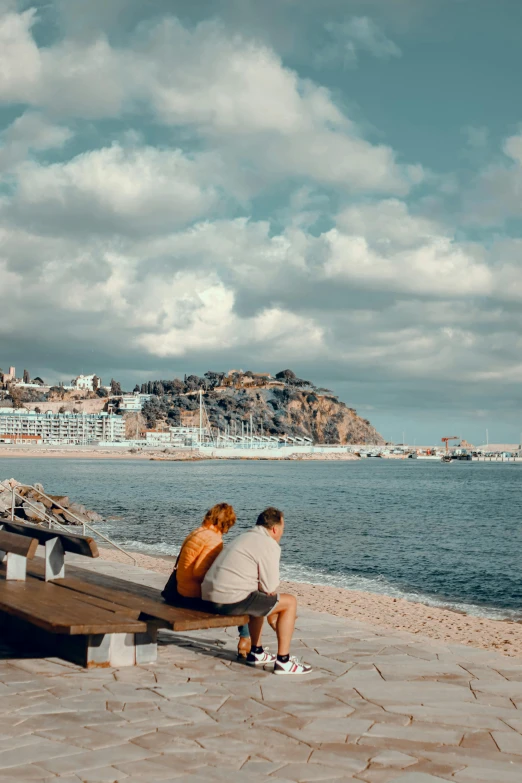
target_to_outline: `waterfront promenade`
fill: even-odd
[[[157,664],[123,669],[84,670],[58,660],[30,657],[35,651],[16,651],[0,645],[0,781],[145,782],[180,780],[195,783],[249,781],[365,781],[369,783],[436,783],[444,779],[463,782],[518,783],[522,780],[522,659],[504,657],[494,652],[456,645],[443,645],[402,632],[386,630],[304,609],[299,614],[294,651],[316,667],[313,674],[298,681],[249,668],[234,661],[235,635],[229,630],[210,630],[178,635],[163,631]],[[161,586],[165,577],[139,568],[95,560],[88,566],[154,586]],[[275,641],[269,629],[267,642]]]

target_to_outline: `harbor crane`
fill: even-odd
[[[445,437],[441,438],[441,442],[445,442],[445,446],[446,454],[448,453],[448,442],[452,440],[459,440],[458,436],[448,436],[450,437]]]

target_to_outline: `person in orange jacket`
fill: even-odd
[[[226,503],[218,503],[207,511],[201,525],[190,533],[183,542],[173,573],[163,592],[163,596],[168,602],[186,605],[194,604],[194,608],[197,608],[198,599],[201,600],[201,585],[208,570],[223,548],[223,536],[232,528],[236,521],[236,515],[232,506]],[[248,625],[239,626],[238,657],[245,658],[250,651],[251,643]]]

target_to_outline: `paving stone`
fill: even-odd
[[[342,779],[350,779],[347,771],[340,768],[337,769],[331,766],[325,766],[318,764],[309,764],[291,763],[278,770],[277,775],[290,780],[305,783],[308,781],[330,781]]]
[[[42,764],[48,770],[58,775],[65,773],[78,772],[91,769],[113,765],[118,763],[132,761],[137,761],[155,755],[149,751],[130,743],[126,743],[116,747],[106,748],[99,750],[78,753],[78,748],[75,748],[76,754],[60,758],[53,758],[49,760],[45,760]]]
[[[385,712],[411,716],[417,722],[434,723],[451,726],[464,727],[490,730],[494,729],[505,730],[505,718],[497,717],[498,713],[505,714],[500,710],[491,712],[485,707],[469,704],[461,708],[456,705],[441,706],[433,705],[387,705]]]
[[[430,744],[453,745],[459,745],[462,739],[463,733],[443,727],[436,726],[432,724],[424,724],[419,722],[406,726],[399,726],[387,724],[374,724],[365,735],[369,737],[383,737],[392,740],[405,740],[410,742],[414,742]]]
[[[318,745],[323,741],[342,742],[346,739],[348,735],[357,735],[364,734],[372,726],[372,721],[362,720],[358,720],[350,718],[322,718],[309,722],[305,727],[298,729],[285,729],[283,725],[281,730],[298,740]]]
[[[26,744],[17,748],[0,752],[0,769],[4,769],[19,766],[23,764],[37,763],[51,759],[58,761],[61,757],[65,757],[77,754],[79,749],[74,746],[51,741],[45,738],[39,738],[30,744]]]
[[[421,773],[413,771],[412,772],[408,772],[396,778],[392,778],[393,783],[441,783],[441,781],[448,780],[447,778],[436,777],[430,774]]]
[[[386,682],[381,679],[381,683],[363,683],[357,689],[365,699],[386,707],[387,704],[409,703],[420,705],[434,705],[443,703],[458,704],[469,702],[475,702],[475,697],[469,688],[451,684],[418,681],[414,682]]]
[[[160,764],[153,760],[144,760],[136,762],[119,764],[116,765],[116,780],[118,780],[118,770],[121,774],[125,773],[132,778],[141,777],[145,780],[167,780],[171,778],[181,777],[186,774],[186,768],[179,764],[174,764],[168,767],[164,764]]]
[[[308,762],[310,764],[318,764],[325,766],[343,770],[345,774],[355,774],[360,772],[366,768],[368,760],[355,757],[352,754],[349,747],[346,744],[344,752],[335,752],[319,749],[313,751]]]
[[[500,732],[494,731],[492,734],[494,740],[501,752],[519,755],[522,755],[522,735],[514,732]]]
[[[3,783],[9,783],[9,781],[19,781],[44,780],[49,776],[48,770],[35,764],[25,764],[18,766],[0,770],[0,780]]]
[[[391,749],[382,751],[371,758],[372,764],[377,764],[394,768],[398,768],[402,769],[418,763],[418,759],[403,753]]]
[[[481,766],[470,766],[462,770],[455,773],[453,779],[462,783],[495,783],[521,783],[520,771],[505,769],[501,769],[485,768]]]
[[[259,757],[253,757],[246,762],[241,768],[241,771],[245,774],[245,778],[248,780],[250,773],[256,775],[263,774],[267,776],[278,771],[286,765],[282,762],[273,762],[267,761]]]
[[[82,781],[82,783],[119,783],[123,780],[126,780],[130,777],[124,772],[119,770],[111,766],[109,767],[103,767],[91,770],[80,772],[78,776]],[[56,779],[61,782],[62,778]]]

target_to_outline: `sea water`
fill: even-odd
[[[522,619],[522,525],[521,496],[522,463],[449,463],[375,459],[355,462],[237,461],[164,462],[120,460],[1,458],[0,478],[13,477],[26,483],[41,482],[49,494],[65,494],[102,514],[107,520],[98,527],[123,547],[153,554],[176,554],[185,535],[200,522],[207,508],[222,500],[233,505],[239,519],[229,538],[249,528],[263,508],[273,504],[284,512],[286,523],[282,556],[282,574],[285,579],[377,592],[491,617]]]

